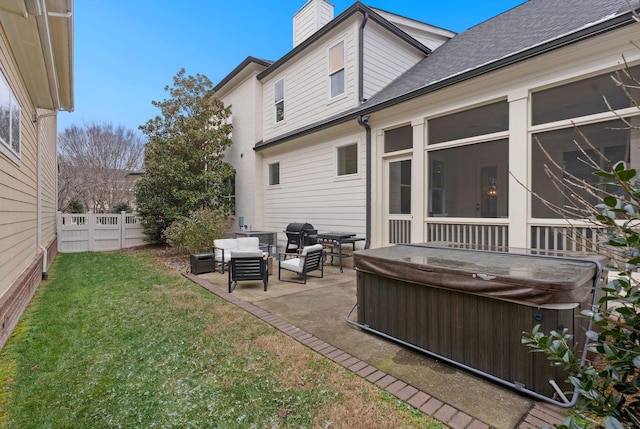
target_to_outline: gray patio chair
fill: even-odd
[[[286,259],[291,254],[283,253],[279,255],[279,274],[278,279],[284,281],[306,284],[307,277],[312,277],[323,278],[323,273],[324,253],[322,244],[315,244],[317,245],[305,246],[297,257]],[[282,270],[294,272],[303,278],[301,281],[293,278],[287,279],[282,279],[281,276]],[[311,276],[309,273],[320,269],[320,275]]]
[[[268,281],[268,261],[266,260],[262,251],[231,251],[230,259],[228,265],[228,292],[231,293],[237,285],[237,281],[254,281],[258,280],[263,282],[264,286],[264,291],[267,291]]]

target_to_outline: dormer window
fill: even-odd
[[[280,122],[284,120],[284,97],[285,99],[284,90],[284,79],[280,79],[275,83],[274,88],[274,96],[275,118],[276,123]]]
[[[333,98],[344,93],[345,89],[345,72],[344,65],[345,61],[344,56],[344,42],[342,41],[329,49],[329,69],[330,91],[330,97]]]

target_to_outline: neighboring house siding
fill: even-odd
[[[0,154],[0,346],[6,342],[42,279],[44,250],[39,245],[46,247],[47,255],[46,266],[50,265],[57,252],[55,225],[57,169],[56,158],[56,121],[54,117],[40,119],[38,124],[32,120],[32,114],[49,112],[36,110],[32,102],[3,33],[0,31],[0,68],[21,107],[20,157],[8,156],[5,152]],[[39,136],[41,145],[38,149]]]
[[[264,106],[264,139],[268,140],[330,117],[349,109],[357,106],[357,45],[356,36],[357,26],[354,22],[323,39],[322,43],[317,43],[311,48],[263,80]],[[345,40],[345,95],[329,100],[328,61],[328,49],[341,40]],[[285,81],[285,115],[284,120],[276,124],[274,116],[274,83],[283,77]]]
[[[57,191],[57,160],[56,139],[57,121],[56,117],[49,116],[39,118],[39,132],[41,140],[40,167],[40,205],[41,227],[41,242],[45,245],[55,239],[56,233]],[[46,110],[38,112],[46,114]]]
[[[284,152],[276,150],[264,154],[263,166],[266,172],[268,164],[280,162],[280,184],[272,187],[265,186],[264,197],[264,205],[265,229],[278,232],[281,246],[285,244],[286,237],[282,232],[290,222],[308,222],[321,232],[336,231],[349,231],[363,235],[365,231],[365,215],[366,211],[365,190],[365,151],[363,133],[356,129],[339,135],[331,134],[322,134],[292,142],[290,148]],[[336,177],[336,147],[358,142],[358,174],[345,177]]]
[[[410,47],[395,36],[390,36],[387,30],[385,30],[377,24],[372,22],[365,27],[364,42],[364,74],[363,78],[364,88],[363,95],[365,99],[369,98],[387,85],[419,61],[424,58],[424,54]]]
[[[17,164],[6,156],[0,153],[0,205],[2,212],[0,219],[0,296],[8,291],[14,281],[27,267],[37,254],[37,144],[37,127],[31,120],[31,114],[35,111],[28,94],[14,63],[5,39],[0,38],[0,70],[4,75],[22,107],[21,118],[21,156]]]

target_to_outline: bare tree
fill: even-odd
[[[95,212],[106,212],[116,203],[125,202],[132,206],[134,196],[131,181],[127,179],[128,174],[141,168],[143,159],[144,148],[143,139],[135,131],[119,126],[115,127],[110,123],[99,124],[92,123],[81,127],[74,125],[64,130],[58,137],[59,190],[58,199],[59,209],[64,211],[70,199],[76,198],[84,202],[86,208]]]

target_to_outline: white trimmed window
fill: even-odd
[[[337,175],[342,176],[356,174],[358,173],[358,147],[357,143],[343,146],[337,148]]]
[[[345,92],[345,70],[344,63],[345,65],[344,52],[344,42],[341,41],[329,49],[329,69],[328,71],[330,83],[330,97],[333,98],[342,94]]]
[[[14,155],[20,157],[21,149],[20,135],[21,136],[20,128],[21,108],[14,93],[3,75],[0,81],[0,142]]]
[[[268,173],[269,171],[269,186],[273,186],[281,184],[280,183],[280,166],[278,161],[277,163],[275,163],[269,164]]]
[[[284,105],[285,98],[284,85],[284,79],[280,79],[275,83],[274,88],[274,99],[275,119],[275,123],[283,121],[285,116]]]

